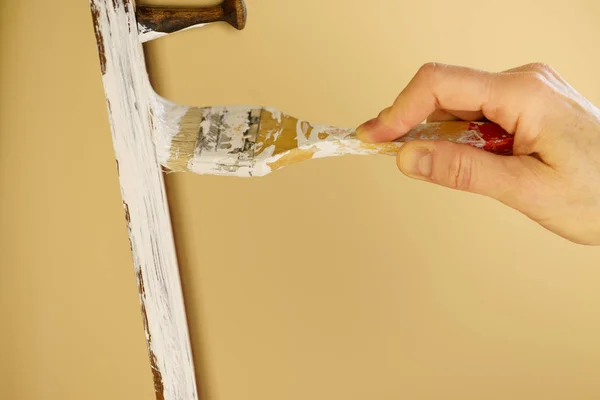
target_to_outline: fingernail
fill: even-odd
[[[371,142],[373,141],[371,133],[376,129],[379,123],[377,118],[375,118],[370,120],[359,126],[356,130],[356,135],[359,140],[366,142]]]
[[[405,173],[410,176],[417,177],[427,178],[431,176],[432,172],[433,156],[430,150],[421,148],[412,150],[408,150],[404,152],[401,152],[399,163],[399,168]]]

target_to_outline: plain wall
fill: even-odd
[[[347,157],[304,162],[260,179],[235,179],[184,174],[169,174],[167,182],[199,381],[206,400],[450,399],[597,399],[600,395],[600,249],[578,246],[551,234],[522,215],[490,199],[412,181],[397,172],[392,157]],[[148,399],[154,396],[118,183],[89,8],[84,0],[0,2],[0,397],[10,399]],[[146,46],[151,78],[160,94],[189,105],[251,104],[272,106],[317,123],[354,127],[391,103],[421,64],[432,60],[499,71],[537,60],[549,63],[590,100],[600,105],[599,5],[595,0],[562,2],[507,0],[502,2],[377,0],[358,2],[339,0],[248,0],[248,27],[240,33],[222,24],[179,33]],[[151,4],[210,4],[204,1],[163,0]]]
[[[153,399],[153,386],[125,222],[90,10],[87,1],[0,0],[0,400],[107,399]]]

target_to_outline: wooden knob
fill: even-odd
[[[221,4],[214,6],[207,7],[187,8],[160,7],[152,6],[138,6],[136,10],[136,18],[138,23],[144,29],[155,32],[168,34],[198,25],[216,22],[226,22],[238,30],[244,29],[246,22],[247,15],[244,0],[224,0]]]
[[[227,22],[236,29],[241,30],[245,28],[247,17],[247,12],[244,0],[225,0],[222,4],[226,18],[226,22]]]

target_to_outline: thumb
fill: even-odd
[[[519,195],[522,183],[520,177],[525,175],[527,167],[519,157],[502,156],[493,154],[469,145],[452,143],[447,141],[409,141],[401,147],[397,157],[398,168],[406,175],[413,178],[434,183],[453,189],[475,193],[494,198],[510,206],[518,208]]]

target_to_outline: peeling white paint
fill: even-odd
[[[134,12],[134,2],[127,0],[90,0],[100,44],[101,61],[105,58],[103,78],[123,200],[125,206],[134,264],[140,287],[140,296],[145,316],[147,338],[157,393],[157,397],[167,400],[198,400],[192,354],[168,207],[161,168],[152,135],[151,107],[161,111],[154,117],[163,120],[165,126],[172,126],[181,115],[184,109],[152,99],[153,94],[146,72],[142,46],[139,40]],[[164,129],[157,145],[166,147],[171,131]]]

